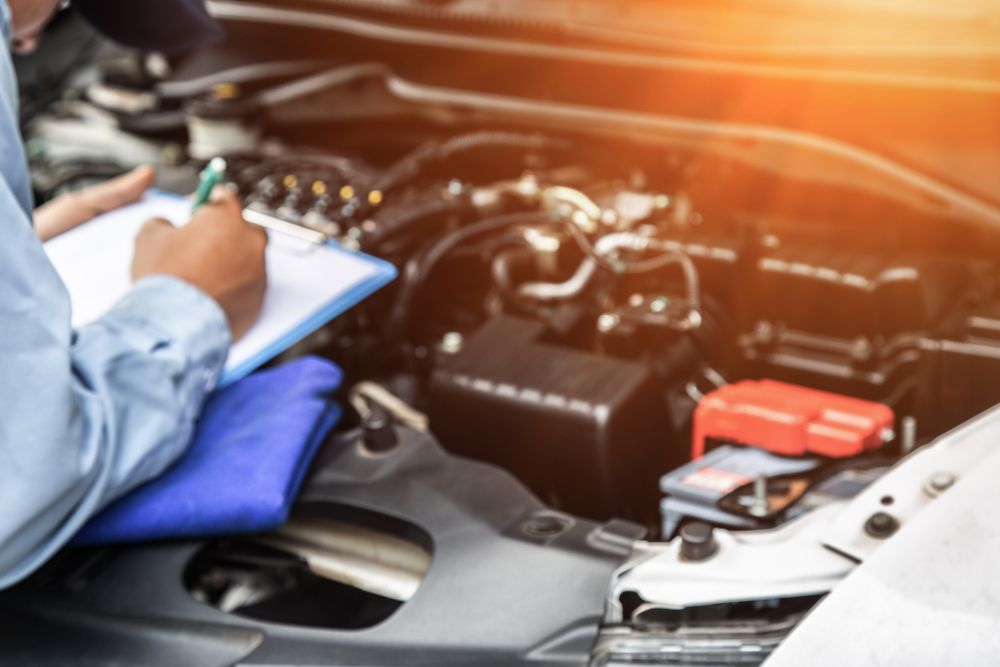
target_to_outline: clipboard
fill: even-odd
[[[247,333],[232,346],[218,386],[225,386],[245,376],[393,280],[397,274],[396,268],[388,262],[362,253],[346,250],[333,240],[319,246],[269,229],[269,241],[266,252],[268,287],[260,317]],[[191,201],[175,194],[151,190],[139,202],[103,215],[46,243],[45,250],[70,293],[73,327],[79,327],[97,319],[117,302],[129,289],[134,240],[143,224],[150,218],[161,217],[178,226],[186,224],[190,217]]]

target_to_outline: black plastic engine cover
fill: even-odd
[[[361,630],[329,630],[253,620],[225,613],[198,601],[184,587],[184,572],[203,543],[168,543],[105,549],[67,551],[26,582],[0,594],[0,663],[6,667],[63,665],[152,667],[254,665],[576,665],[586,664],[597,633],[612,572],[626,557],[642,529],[619,521],[602,526],[548,510],[505,471],[447,455],[431,437],[401,428],[396,449],[375,455],[363,448],[355,432],[327,445],[299,502],[299,512],[378,526],[378,522],[411,524],[430,537],[434,560],[415,596],[379,625]]]
[[[649,371],[641,364],[579,351],[543,341],[544,324],[499,315],[470,337],[460,352],[442,361],[432,376],[430,417],[432,430],[449,450],[506,467],[545,500],[564,510],[594,518],[617,516],[642,519],[640,508],[655,507],[658,477],[676,461],[671,461],[669,429],[663,396]]]
[[[960,289],[968,278],[966,269],[959,263],[940,260],[897,258],[887,262],[884,257],[845,252],[840,249],[789,244],[760,259],[757,272],[755,312],[757,319],[781,324],[785,329],[851,341],[859,338],[888,341],[900,335],[929,330],[953,307]]]
[[[833,246],[828,247],[789,243],[761,257],[747,291],[750,330],[739,338],[742,354],[749,363],[746,375],[768,377],[880,401],[897,402],[909,392],[921,356],[920,341],[923,336],[933,335],[947,323],[970,283],[970,267],[948,258],[891,257],[849,251]]]

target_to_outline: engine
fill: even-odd
[[[322,133],[324,146],[296,143],[302,128],[262,127],[261,103],[285,108],[302,102],[287,83],[269,90],[216,83],[186,106],[181,127],[190,136],[188,179],[210,153],[226,157],[228,184],[241,195],[249,211],[394,262],[401,276],[392,289],[304,344],[336,359],[357,379],[378,381],[430,416],[430,428],[451,451],[504,466],[553,507],[593,518],[627,517],[660,531],[660,477],[691,460],[698,405],[721,389],[749,379],[769,379],[823,392],[814,410],[835,410],[843,396],[885,405],[892,416],[881,430],[877,446],[832,453],[837,460],[897,456],[992,405],[1000,390],[991,370],[1000,358],[996,329],[995,266],[985,257],[970,259],[953,233],[939,244],[927,220],[901,209],[875,226],[863,216],[830,218],[820,205],[796,202],[798,217],[786,218],[749,191],[751,187],[781,198],[785,184],[736,164],[661,146],[520,126],[484,125],[462,129],[386,130],[382,122]],[[44,197],[94,176],[94,166],[41,148],[34,165]],[[35,122],[35,147],[71,138],[81,122],[71,114]],[[137,94],[109,75],[89,89],[91,105]],[[740,400],[752,408],[757,392],[751,388]]]
[[[1000,390],[990,371],[998,357],[993,325],[995,267],[986,258],[970,260],[953,237],[940,244],[917,215],[878,220],[829,219],[820,207],[798,205],[800,216],[787,220],[743,194],[748,180],[767,191],[782,192],[770,179],[669,148],[524,127],[482,126],[459,131],[387,132],[381,124],[358,127],[343,148],[292,144],[278,134],[246,144],[260,133],[253,100],[271,95],[216,85],[186,108],[191,154],[218,153],[227,158],[229,185],[241,195],[249,211],[395,263],[401,275],[393,288],[303,344],[339,361],[356,380],[376,381],[429,416],[429,428],[452,452],[501,465],[554,508],[597,519],[621,517],[640,522],[656,534],[677,521],[665,518],[661,505],[672,485],[670,473],[717,447],[761,446],[773,454],[777,471],[793,456],[808,488],[834,470],[878,468],[989,406]],[[793,420],[806,431],[860,428],[863,446],[791,448],[777,430],[782,420]],[[705,438],[706,407],[737,386],[728,403],[730,426]],[[753,411],[776,410],[790,403],[810,403],[797,413],[760,418],[756,429],[749,427]],[[745,484],[772,471],[766,466],[742,473]],[[783,383],[788,393],[776,395],[766,382]],[[955,380],[973,369],[980,381]],[[824,425],[822,413],[840,414]]]
[[[333,359],[347,372],[346,387],[373,386],[421,418],[406,422],[426,429],[451,453],[496,465],[511,474],[553,511],[596,521],[624,519],[643,526],[650,544],[669,541],[671,564],[709,561],[739,531],[787,530],[789,544],[805,538],[792,520],[809,515],[826,522],[826,507],[857,496],[899,459],[1000,401],[1000,240],[992,229],[923,196],[876,184],[855,164],[826,179],[823,159],[800,171],[767,159],[768,139],[741,137],[710,147],[609,116],[582,123],[554,116],[418,95],[371,62],[221,65],[207,54],[179,63],[135,56],[110,58],[78,92],[27,124],[34,180],[40,200],[147,160],[160,164],[162,186],[184,192],[209,157],[225,157],[228,183],[251,213],[282,224],[286,232],[329,240],[394,263],[400,274],[393,285],[300,343],[291,353],[315,352]],[[726,608],[696,597],[658,603],[655,592],[632,584],[638,568],[617,581],[608,612],[606,649],[620,631],[641,644],[649,631],[719,623],[739,637],[755,632],[763,656],[819,596],[766,597]],[[379,449],[378,402],[357,391],[340,398],[353,407],[341,430],[362,426]]]

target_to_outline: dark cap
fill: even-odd
[[[95,29],[113,40],[126,46],[146,51],[177,52],[210,44],[219,40],[225,35],[222,28],[208,13],[203,0],[73,0],[73,6]]]

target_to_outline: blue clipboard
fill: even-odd
[[[341,293],[285,334],[259,350],[256,354],[232,368],[228,368],[221,377],[218,386],[222,388],[247,375],[365,299],[395,279],[398,274],[396,267],[387,261],[359,252],[346,250],[339,244],[332,240],[325,243],[325,248],[335,253],[342,253],[354,259],[361,259],[371,264],[374,269],[373,273],[366,279],[357,283],[347,291]]]
[[[396,268],[388,262],[362,253],[348,250],[333,241],[320,244],[301,240],[272,229],[266,253],[268,272],[268,288],[260,318],[242,338],[232,345],[218,386],[226,386],[245,376],[393,280],[397,274]],[[105,214],[46,243],[46,252],[70,292],[74,328],[98,319],[131,289],[130,269],[135,238],[145,221],[154,217],[163,218],[176,225],[186,224],[191,214],[191,201],[177,194],[151,190],[139,202]]]

